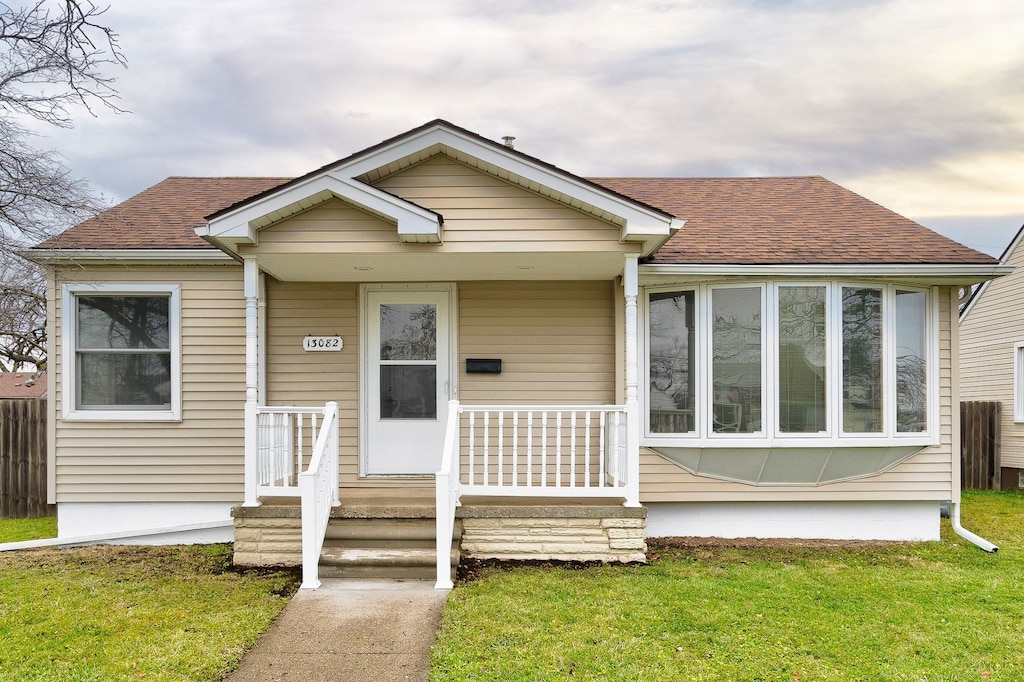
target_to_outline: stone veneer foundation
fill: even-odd
[[[301,543],[301,525],[300,510],[298,506],[293,507],[258,507],[250,508],[236,507],[231,511],[234,518],[234,546],[233,561],[236,566],[302,566]]]
[[[646,562],[646,508],[629,508],[618,505],[468,505],[457,508],[457,521],[462,525],[461,556],[482,559],[592,561],[628,563]],[[234,518],[234,564],[241,566],[301,566],[301,522],[298,507],[268,507],[236,508],[231,511]]]
[[[646,509],[607,505],[542,506],[538,505],[467,505],[457,509],[457,516],[462,522],[461,552],[464,557],[506,560],[549,560],[614,562],[629,563],[646,561]]]

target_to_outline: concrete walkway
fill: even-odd
[[[420,681],[429,679],[430,651],[435,641],[448,590],[434,590],[433,581],[398,581],[323,579],[320,589],[299,591],[252,650],[244,656],[238,668],[225,679],[231,682],[271,681],[314,682],[342,679],[347,682],[407,680]]]

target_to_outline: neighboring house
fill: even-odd
[[[965,401],[995,401],[1001,403],[1001,415],[999,449],[1000,471],[993,472],[1002,489],[1024,488],[1024,317],[1021,306],[1024,294],[1024,249],[1021,245],[1024,234],[1022,226],[1002,254],[999,263],[1015,269],[1011,275],[987,282],[973,291],[960,315],[960,398]]]
[[[457,502],[464,552],[481,556],[642,560],[645,535],[938,540],[940,501],[959,500],[959,444],[956,419],[957,291],[1005,272],[995,259],[951,241],[822,178],[583,178],[443,121],[434,121],[298,178],[170,178],[25,254],[49,269],[49,338],[53,340],[52,500],[58,505],[60,535],[227,521],[235,505],[239,562],[292,562],[271,531],[289,512],[270,503],[303,487],[304,531],[323,538],[321,517],[340,491],[339,515],[392,515],[388,501],[422,499],[436,506],[440,535],[451,534]],[[534,501],[491,512],[497,496]]]
[[[45,397],[47,388],[46,373],[42,371],[35,371],[31,372],[0,372],[0,399],[39,399]]]

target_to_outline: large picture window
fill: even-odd
[[[69,341],[63,374],[65,381],[65,418],[142,419],[173,419],[178,417],[177,324],[178,306],[177,287],[165,286],[145,287],[68,286],[65,291],[65,338]]]
[[[647,302],[648,435],[659,439],[676,435],[712,442],[768,438],[796,443],[808,438],[861,439],[923,435],[929,432],[932,317],[928,292],[889,285],[859,285],[836,282],[763,282],[741,285],[696,285],[686,290],[649,292]]]

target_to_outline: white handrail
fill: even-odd
[[[338,505],[338,433],[339,425],[337,402],[327,402],[323,411],[323,418],[313,451],[308,469],[298,474],[298,486],[301,498],[302,560],[302,578],[301,589],[316,589],[320,584],[318,576],[319,561],[332,507]]]
[[[451,544],[454,535],[455,513],[459,498],[459,454],[458,449],[459,403],[456,399],[449,402],[448,418],[440,468],[435,477],[436,557],[436,578],[435,589],[450,589],[454,586],[451,577]]]

